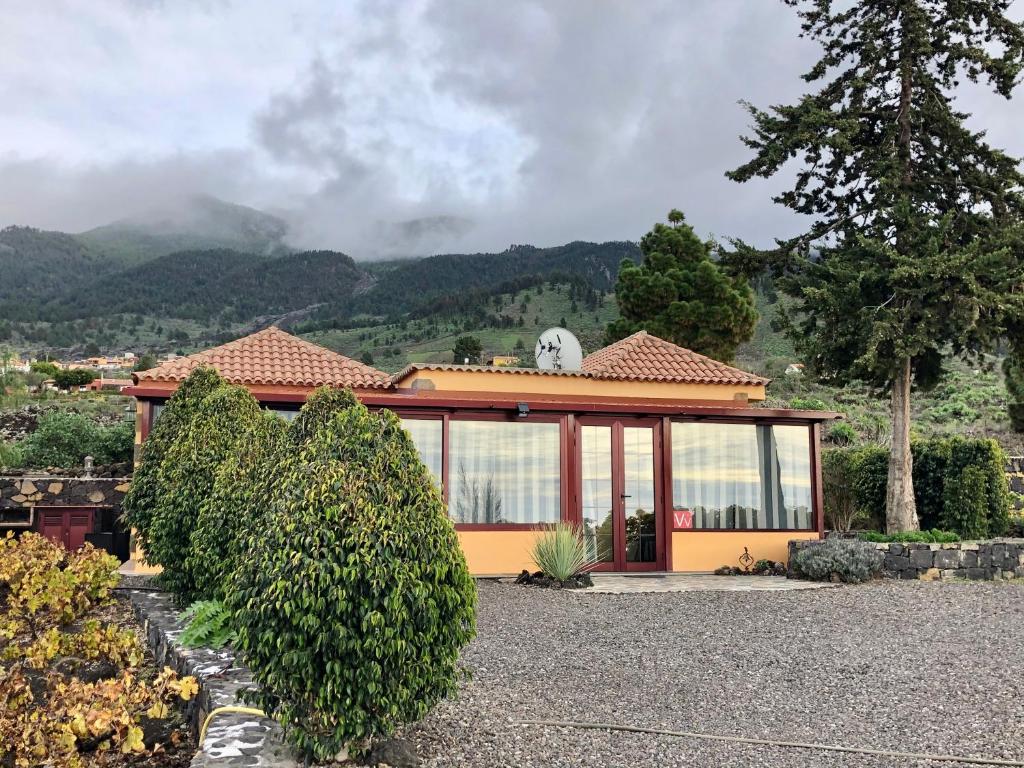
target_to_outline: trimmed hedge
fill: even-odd
[[[212,367],[198,367],[183,381],[169,399],[142,446],[140,463],[136,466],[130,487],[122,503],[123,519],[128,526],[135,529],[140,542],[147,552],[147,562],[152,562],[148,552],[153,512],[158,502],[168,491],[160,475],[160,468],[168,451],[187,431],[202,400],[224,382]]]
[[[955,438],[920,440],[912,444],[915,499],[921,528],[953,531],[964,539],[1004,536],[1008,528],[1011,498],[1005,473],[1006,457],[996,440]],[[861,518],[869,520],[880,530],[884,526],[885,500],[888,469],[888,450],[875,446],[826,449],[823,453],[823,487],[827,495],[825,499],[826,510],[842,506],[847,500],[843,493],[852,495],[854,505]]]
[[[307,398],[298,415],[289,425],[288,435],[293,444],[300,446],[315,436],[317,431],[330,423],[338,412],[357,405],[358,401],[350,390],[333,388],[324,386],[317,389]]]
[[[303,445],[291,451],[276,468],[279,486],[264,533],[241,562],[227,597],[238,633],[237,646],[260,687],[248,697],[281,722],[292,743],[315,758],[328,759],[345,747],[358,752],[372,736],[389,734],[400,724],[421,719],[437,701],[454,692],[458,679],[457,654],[475,633],[475,587],[440,494],[398,418],[390,412],[372,413],[356,402],[309,431],[312,412],[302,422]]]
[[[162,491],[153,509],[147,544],[147,560],[164,567],[160,579],[182,604],[187,604],[200,597],[194,575],[189,566],[193,534],[203,506],[211,495],[216,477],[226,459],[248,445],[255,427],[262,417],[262,411],[253,396],[244,388],[225,384],[217,388],[201,401],[187,429],[167,451],[161,463],[158,477]]]

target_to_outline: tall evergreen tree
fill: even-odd
[[[639,265],[627,258],[622,261],[615,291],[621,317],[610,324],[606,331],[605,343],[609,344],[643,330],[719,360],[731,361],[738,346],[752,336],[758,318],[752,292],[746,279],[729,274],[711,258],[711,247],[697,236],[680,211],[672,210],[668,215],[669,225],[659,223],[642,238],[640,245],[644,258]]]
[[[798,9],[803,35],[821,43],[824,55],[803,79],[820,87],[794,104],[762,110],[746,104],[753,118],[753,135],[742,139],[756,157],[727,175],[738,182],[775,175],[795,158],[801,163],[794,185],[773,200],[814,219],[803,236],[780,243],[771,260],[787,293],[795,297],[793,330],[820,376],[857,377],[890,390],[892,434],[886,506],[887,530],[918,528],[911,474],[910,405],[912,383],[932,386],[942,373],[943,352],[974,356],[995,346],[1013,312],[1020,312],[1021,263],[1016,248],[1005,247],[1007,230],[1017,225],[1022,205],[1020,164],[964,125],[968,115],[955,108],[955,94],[963,79],[984,83],[1008,99],[1024,62],[1024,30],[1005,16],[1010,0],[783,0]]]

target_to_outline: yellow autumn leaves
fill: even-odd
[[[145,656],[139,640],[131,630],[104,623],[90,613],[111,600],[111,590],[118,580],[116,559],[88,545],[74,554],[36,534],[26,533],[17,540],[9,536],[0,540],[0,764],[24,768],[46,764],[59,768],[77,768],[83,765],[83,751],[140,754],[161,751],[164,745],[147,743],[140,722],[145,716],[159,720],[171,716],[175,702],[188,701],[199,692],[195,678],[179,677],[169,666],[154,675],[139,668]],[[74,672],[84,664],[107,664],[111,676],[92,682],[83,682]]]

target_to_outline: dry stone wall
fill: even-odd
[[[1024,539],[1005,539],[938,544],[916,543],[876,543],[872,545],[884,554],[882,575],[887,578],[927,580],[961,579],[976,580],[1003,580],[1024,577]],[[796,553],[808,547],[821,545],[821,540],[789,541],[789,560],[791,564]]]

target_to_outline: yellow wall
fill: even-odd
[[[533,544],[539,534],[537,530],[478,531],[458,531],[457,534],[468,564],[469,570],[474,576],[517,574],[525,569],[534,571],[535,567],[530,554]]]
[[[739,559],[746,546],[754,560],[765,559],[784,562],[788,560],[788,542],[792,540],[817,539],[819,534],[813,531],[791,532],[737,531],[677,531],[672,533],[672,569],[678,572],[710,572],[724,565],[739,566]]]
[[[749,400],[762,400],[766,397],[764,385],[736,385],[600,380],[578,376],[523,374],[483,370],[424,370],[413,372],[397,383],[400,388],[409,388],[415,380],[431,380],[438,391],[562,395],[605,397],[713,400],[734,401],[737,394],[746,394]]]

